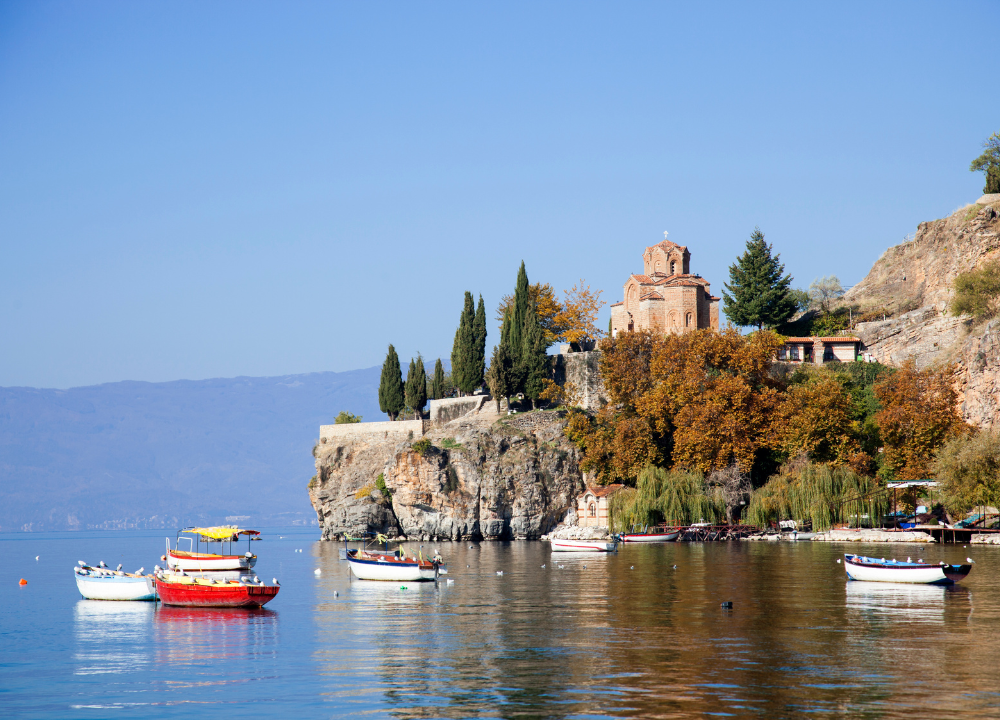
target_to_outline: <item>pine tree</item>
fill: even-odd
[[[443,399],[445,392],[445,376],[442,363],[440,357],[435,362],[434,372],[431,381],[431,397],[434,399]]]
[[[522,332],[522,344],[521,371],[523,375],[523,391],[525,396],[531,400],[533,410],[536,402],[545,386],[544,382],[548,377],[548,371],[549,367],[542,329],[538,321],[533,308],[529,306],[528,311],[525,316],[524,326]]]
[[[730,268],[730,283],[724,285],[725,312],[731,321],[739,326],[773,327],[789,319],[796,312],[796,302],[790,290],[791,275],[783,275],[784,265],[779,262],[780,255],[772,255],[772,246],[767,244],[759,228],[755,228],[744,252]]]
[[[419,354],[416,360],[411,359],[405,385],[405,399],[407,408],[414,413],[414,418],[418,420],[421,415],[427,399],[426,382],[426,375],[422,358]]]
[[[486,362],[486,343],[487,333],[485,308],[482,295],[480,294],[473,325],[473,338],[474,362],[470,380],[477,389],[483,385]]]
[[[405,404],[404,388],[398,356],[393,346],[390,343],[386,359],[383,365],[378,393],[380,410],[388,415],[390,420],[394,420],[403,409]]]
[[[492,395],[497,405],[497,412],[500,412],[501,399],[507,399],[513,391],[514,383],[513,373],[514,369],[514,360],[510,352],[509,342],[505,341],[502,333],[501,342],[495,346],[491,360],[490,366],[486,373],[486,379]],[[509,311],[504,318],[504,329],[509,330],[510,322]]]
[[[452,381],[461,393],[470,393],[477,387],[475,375],[476,370],[474,353],[475,337],[475,306],[471,293],[466,291],[463,309],[453,345],[452,356]]]
[[[520,355],[520,350],[513,345],[515,335],[513,331],[513,307],[504,313],[503,323],[501,327],[501,339],[499,344],[505,347],[506,356],[509,360],[510,366],[508,372],[509,387],[506,396],[519,392],[523,384],[523,368]]]

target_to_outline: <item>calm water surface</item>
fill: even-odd
[[[616,556],[552,556],[547,543],[424,543],[425,550],[440,546],[454,584],[353,583],[335,544],[315,542],[316,529],[267,531],[257,550],[259,576],[283,583],[279,597],[261,611],[199,610],[80,600],[71,569],[77,560],[151,568],[162,552],[164,532],[0,534],[0,716],[49,718],[230,717],[237,713],[283,717],[507,718],[688,717],[1000,717],[1000,548],[873,546],[848,548],[824,543],[674,544],[623,548]],[[836,559],[846,548],[877,556],[958,562],[970,554],[977,563],[968,581],[952,589],[849,583]]]

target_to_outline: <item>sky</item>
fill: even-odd
[[[967,169],[988,136],[1000,129],[1000,95],[989,85],[997,51],[976,28],[1000,25],[999,3],[627,3],[42,2],[0,2],[0,385],[62,388],[123,380],[157,381],[350,370],[382,364],[390,342],[402,357],[448,358],[466,290],[483,296],[491,319],[502,295],[512,292],[522,259],[531,281],[550,282],[560,293],[582,279],[609,304],[619,300],[629,273],[642,271],[641,252],[664,237],[690,248],[692,267],[720,294],[732,263],[758,226],[801,288],[819,276],[836,275],[846,287],[859,281],[885,249],[914,232],[918,223],[945,216],[980,196],[984,180]],[[500,338],[491,320],[488,345]]]

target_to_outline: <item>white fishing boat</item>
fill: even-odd
[[[622,542],[655,543],[659,543],[672,542],[677,540],[679,536],[679,530],[671,528],[669,529],[658,529],[654,528],[640,533],[622,533],[621,538]]]
[[[586,552],[614,552],[616,548],[616,543],[602,540],[581,540],[559,539],[551,539],[550,543],[553,551]]]
[[[937,564],[925,563],[921,561],[914,562],[870,558],[845,553],[844,560],[845,570],[850,580],[901,583],[950,585],[963,580],[971,570],[971,564],[951,565],[941,562]]]
[[[257,556],[249,550],[249,542],[260,535],[259,531],[243,529],[231,526],[216,526],[204,528],[189,528],[179,531],[173,549],[170,545],[170,538],[166,539],[166,553],[162,558],[170,570],[192,572],[247,572],[256,564]],[[248,551],[242,555],[232,552],[232,543],[237,542],[240,536],[246,536],[248,540]],[[207,551],[210,543],[220,543],[223,553],[200,552],[202,543],[205,543]],[[181,550],[179,544],[186,540],[189,544],[188,550]],[[230,544],[226,553],[226,543]]]
[[[127,601],[152,601],[157,599],[152,574],[143,574],[141,569],[135,573],[122,572],[120,568],[113,570],[104,566],[91,567],[81,561],[80,565],[74,568],[78,590],[85,599],[94,600]]]
[[[381,534],[377,534],[369,541],[369,548],[346,549],[346,557],[353,575],[362,580],[394,581],[407,582],[435,581],[439,575],[448,574],[437,552],[432,559],[425,559],[420,551],[416,556],[407,557],[404,547],[389,552],[388,544],[393,541]],[[378,545],[382,545],[382,551],[375,549]]]

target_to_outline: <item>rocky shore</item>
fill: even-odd
[[[421,437],[412,439],[365,437],[329,438],[315,446],[316,474],[308,492],[325,540],[376,532],[413,539],[474,540],[538,539],[558,526],[574,508],[584,488],[578,450],[563,434],[566,422],[562,414],[550,410],[499,416],[492,401],[453,421],[433,426]]]

